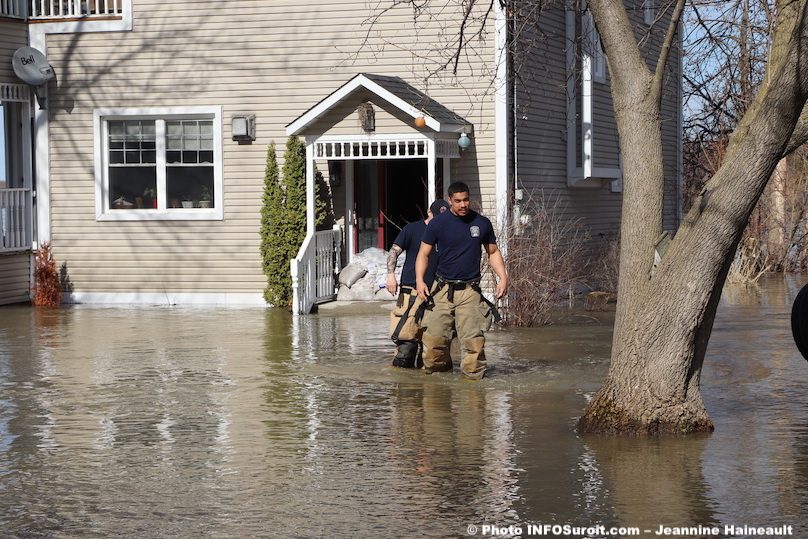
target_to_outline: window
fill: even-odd
[[[175,109],[95,110],[96,145],[96,193],[97,216],[98,220],[181,220],[222,219],[221,111],[217,108],[188,107]]]
[[[650,26],[654,23],[656,15],[655,11],[654,0],[644,0],[643,4],[644,10],[644,20],[645,24]]]
[[[595,82],[606,83],[606,61],[600,37],[595,25],[591,12],[587,11],[583,17],[583,31],[584,43],[583,43],[585,59],[589,64],[589,69],[591,69],[591,77]]]

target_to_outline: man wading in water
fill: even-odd
[[[418,298],[415,288],[415,264],[424,231],[433,217],[448,210],[449,204],[443,199],[432,202],[428,210],[427,219],[415,221],[404,226],[396,238],[388,254],[387,261],[387,277],[386,288],[393,296],[399,288],[395,276],[396,261],[402,252],[406,253],[401,275],[401,285],[396,306],[391,312],[390,329],[392,339],[396,345],[396,354],[391,365],[402,368],[421,368],[420,339],[421,330],[415,320],[416,311],[421,302]],[[434,279],[435,269],[435,257],[431,257],[424,280],[430,287]]]
[[[496,237],[489,219],[470,209],[469,187],[464,182],[455,182],[448,187],[450,210],[434,217],[424,233],[415,266],[417,294],[430,307],[425,311],[421,325],[424,331],[422,338],[424,349],[424,369],[427,374],[453,370],[450,349],[452,327],[456,329],[462,352],[460,367],[462,374],[468,378],[476,380],[483,378],[487,367],[484,350],[485,338],[484,333],[490,326],[492,316],[497,317],[495,306],[488,302],[482,294],[479,284],[481,276],[480,267],[482,247],[486,250],[490,266],[498,278],[495,298],[500,299],[507,294],[508,279],[502,255],[496,244]],[[430,288],[425,281],[430,256],[435,248],[438,256],[435,282]]]

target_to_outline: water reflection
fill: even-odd
[[[789,308],[801,284],[793,279],[767,282],[759,289],[728,291],[719,312],[703,375],[704,398],[717,429],[710,437],[647,439],[580,438],[574,431],[575,419],[606,371],[611,331],[609,315],[579,316],[574,325],[561,324],[537,330],[510,329],[491,333],[492,377],[480,383],[465,382],[456,375],[426,375],[387,367],[392,347],[385,335],[386,312],[377,308],[349,311],[324,311],[316,316],[294,318],[279,311],[180,309],[69,309],[46,311],[18,307],[0,308],[0,524],[6,537],[147,536],[288,537],[467,536],[467,525],[554,524],[656,527],[733,524],[805,526],[808,503],[808,409],[804,403],[806,366],[789,337]]]

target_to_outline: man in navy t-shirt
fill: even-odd
[[[398,349],[392,363],[395,367],[410,368],[420,367],[420,328],[415,321],[415,313],[421,302],[418,298],[415,288],[415,264],[423,234],[432,218],[436,215],[448,210],[449,204],[444,200],[435,200],[428,210],[427,219],[413,222],[404,226],[396,238],[388,254],[387,261],[387,290],[394,296],[399,287],[396,281],[395,270],[397,259],[402,252],[406,252],[404,265],[402,269],[400,291],[396,306],[391,313],[390,333]],[[434,279],[436,259],[432,257],[428,264],[424,280],[431,285]]]
[[[425,372],[452,371],[450,347],[453,326],[456,330],[462,351],[461,371],[467,378],[479,380],[484,376],[486,368],[484,349],[485,338],[484,333],[490,326],[491,306],[484,300],[479,286],[482,248],[486,250],[490,266],[498,278],[495,298],[500,299],[507,294],[508,279],[503,258],[497,246],[493,227],[489,219],[470,209],[469,187],[463,182],[454,182],[448,189],[450,210],[434,218],[424,233],[416,262],[416,289],[419,297],[424,301],[431,295],[435,305],[426,311],[422,322]],[[431,253],[436,249],[438,257],[435,282],[430,286],[425,279]]]

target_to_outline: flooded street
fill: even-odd
[[[386,335],[388,312],[377,305],[360,309],[323,309],[319,315],[295,318],[277,311],[165,308],[66,308],[52,312],[24,307],[0,307],[0,534],[4,537],[468,537],[473,524],[479,537],[494,535],[483,525],[522,527],[522,536],[537,535],[527,525],[634,526],[647,538],[661,526],[794,526],[794,538],[808,535],[808,366],[795,347],[790,334],[790,304],[806,279],[777,277],[757,291],[725,291],[704,368],[701,390],[717,431],[708,436],[654,439],[579,437],[574,430],[577,417],[607,371],[612,319],[609,313],[579,313],[572,324],[492,331],[487,348],[492,376],[479,383],[465,382],[458,373],[431,376],[387,367],[393,349]],[[599,532],[571,536],[604,537]]]

